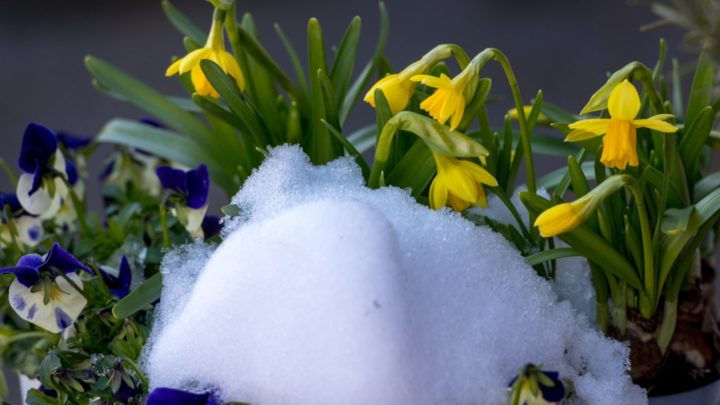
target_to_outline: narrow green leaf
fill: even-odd
[[[323,100],[321,84],[318,75],[319,71],[327,71],[327,66],[324,41],[321,27],[317,19],[311,18],[308,22],[307,30],[308,48],[308,63],[310,76],[311,90],[311,111],[310,132],[307,138],[306,150],[314,164],[323,164],[329,162],[337,156],[334,145],[334,139],[329,133],[321,121],[326,117],[326,112]]]
[[[686,175],[691,183],[694,178],[698,177],[696,173],[702,150],[706,143],[713,127],[714,119],[715,114],[711,106],[706,106],[694,115],[696,117],[690,126],[686,128],[685,132],[682,137],[679,147],[679,151],[685,170]],[[675,136],[673,135],[664,135],[667,136]]]
[[[430,183],[435,174],[436,170],[435,163],[429,148],[421,140],[417,140],[404,156],[401,158],[387,178],[386,184],[393,185],[402,188],[410,188],[412,195],[416,198],[420,196]]]
[[[584,172],[581,166],[577,161],[574,156],[568,156],[568,165],[567,169],[570,176],[571,182],[576,199],[583,196],[589,192],[589,184],[586,177]]]
[[[244,51],[250,55],[273,76],[284,89],[296,98],[298,97],[298,92],[295,86],[287,77],[283,71],[259,42],[255,39],[253,35],[244,28],[240,27],[238,31],[240,41]]]
[[[207,36],[204,31],[199,28],[193,23],[181,12],[168,1],[166,0],[162,0],[162,7],[167,17],[174,27],[182,34],[190,38],[197,43],[204,44],[207,40]]]
[[[720,171],[707,176],[703,178],[695,184],[693,200],[696,202],[701,200],[711,193],[713,191],[720,188]]]
[[[327,127],[330,132],[343,146],[347,152],[355,161],[361,169],[365,180],[369,175],[370,169],[367,163],[364,159],[362,155],[348,140],[344,135],[337,130],[334,126],[323,120],[323,124]]]
[[[353,83],[346,95],[342,103],[339,113],[341,123],[345,122],[350,112],[358,100],[363,91],[367,86],[372,74],[382,60],[389,32],[389,18],[385,4],[381,1],[379,2],[380,24],[380,28],[378,40],[372,60],[367,63]]]
[[[341,100],[344,98],[350,84],[351,78],[355,64],[361,31],[361,18],[356,16],[352,20],[347,29],[337,49],[337,53],[333,62],[330,77],[335,93],[335,100]]]
[[[492,86],[492,81],[488,78],[483,78],[478,81],[476,89],[472,99],[467,105],[463,114],[463,117],[458,127],[462,131],[464,131],[476,117],[481,108],[485,105]]]
[[[293,66],[293,68],[303,96],[307,96],[308,88],[305,72],[297,52],[278,24],[276,23],[274,26],[276,32],[287,52]],[[299,101],[307,102],[302,100],[301,100]]]
[[[112,312],[115,317],[119,319],[123,319],[131,316],[138,311],[146,307],[159,299],[161,294],[162,286],[162,275],[159,272],[151,277],[121,300],[113,306]]]
[[[676,260],[688,242],[693,238],[703,222],[701,216],[693,205],[684,209],[670,209],[666,210],[662,220],[661,228],[663,235],[660,244],[659,252],[660,256],[659,264],[660,268],[660,274],[658,286],[658,292],[662,291],[665,283]]]
[[[359,129],[347,136],[348,139],[360,153],[364,153],[373,148],[376,142],[377,133],[375,125],[369,125]]]
[[[170,100],[150,87],[117,68],[95,57],[89,56],[84,59],[87,68],[101,86],[109,89],[131,103],[154,116],[168,126],[174,129],[181,134],[189,136],[197,140],[207,140],[213,135],[205,125],[191,114],[176,105]]]
[[[711,58],[706,52],[702,52],[698,59],[688,100],[688,105],[684,119],[685,123],[693,123],[699,115],[706,107],[712,104],[711,98],[714,85],[714,63]]]
[[[544,188],[548,190],[552,189],[559,185],[563,178],[568,172],[568,169],[564,167],[551,172],[545,175],[538,180],[538,187]],[[582,171],[585,178],[592,181],[595,180],[594,162],[585,162],[581,164]]]
[[[338,115],[337,105],[333,90],[333,86],[325,71],[321,70],[317,70],[317,78],[320,84],[321,93],[324,107],[325,115],[324,121],[333,126],[338,132],[341,130],[341,126]]]
[[[533,266],[549,261],[568,257],[583,256],[580,252],[574,249],[570,248],[557,248],[553,249],[548,249],[525,257],[525,260],[528,265]]]

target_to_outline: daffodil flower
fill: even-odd
[[[15,274],[15,279],[10,286],[8,293],[10,305],[21,318],[53,333],[59,333],[73,324],[88,302],[78,289],[82,289],[83,283],[76,272],[81,269],[93,275],[93,271],[55,243],[47,255],[30,254],[22,257],[15,267],[0,268],[0,274]]]
[[[164,405],[168,404],[183,405],[221,405],[222,403],[217,396],[210,392],[195,393],[177,389],[160,387],[154,389],[148,396],[146,404],[149,405]]]
[[[375,89],[381,89],[389,105],[392,114],[396,114],[406,108],[415,87],[415,83],[407,78],[402,74],[391,74],[386,76],[374,84],[366,94],[363,100],[375,108]]]
[[[245,79],[240,67],[234,56],[225,50],[223,34],[223,19],[214,18],[208,38],[204,47],[195,50],[171,64],[166,71],[166,76],[172,76],[176,74],[183,74],[187,72],[191,72],[191,79],[196,93],[205,96],[210,96],[215,98],[219,98],[219,94],[210,83],[201,69],[200,62],[207,59],[212,61],[219,65],[222,70],[234,78],[239,88],[243,90],[245,86]]]
[[[488,172],[477,164],[468,161],[433,153],[437,168],[437,174],[431,184],[429,194],[430,206],[434,209],[440,209],[448,204],[456,211],[461,211],[473,205],[479,205],[487,208],[487,199],[483,184],[493,187],[498,185],[497,180]]]
[[[444,125],[449,119],[451,131],[457,128],[461,121],[465,110],[466,102],[473,96],[466,97],[467,91],[474,92],[474,85],[472,91],[468,85],[470,76],[466,74],[460,74],[452,79],[442,73],[439,77],[424,75],[415,75],[412,80],[437,89],[434,93],[425,99],[420,105],[421,108],[429,113],[434,119]]]
[[[68,195],[68,189],[63,178],[67,177],[67,165],[63,155],[58,148],[58,142],[56,134],[47,128],[36,124],[31,124],[26,128],[23,138],[19,161],[19,165],[23,172],[18,179],[17,196],[20,203],[27,212],[33,215],[38,215],[43,219],[52,218],[59,210],[63,200]]]
[[[117,270],[106,267],[100,267],[100,274],[108,287],[112,295],[117,298],[123,298],[129,294],[132,278],[132,274],[130,266],[125,256],[122,256],[120,266]]]
[[[582,198],[570,203],[561,203],[550,208],[541,213],[537,218],[534,225],[539,228],[541,236],[548,238],[572,230],[583,222],[585,218],[584,211],[589,204],[589,200]]]
[[[170,191],[173,197],[180,201],[174,201],[173,208],[174,214],[192,236],[197,236],[202,231],[201,227],[208,205],[209,183],[209,177],[207,166],[204,164],[193,170],[185,171],[166,166],[159,166],[156,171],[163,189]]]
[[[529,364],[523,368],[518,377],[514,378],[509,385],[511,393],[511,404],[524,405],[550,405],[555,404],[563,400],[565,396],[565,386],[559,378],[559,373],[552,371],[544,371],[533,365]]]
[[[606,167],[624,170],[627,165],[638,166],[638,159],[636,147],[636,128],[645,128],[664,133],[673,133],[677,131],[676,127],[664,121],[673,116],[669,114],[659,114],[646,119],[635,119],[640,110],[641,103],[639,95],[635,87],[628,80],[624,80],[613,89],[608,100],[608,108],[611,119],[590,119],[578,121],[569,125],[572,130],[567,136],[565,142],[576,142],[600,136],[604,134],[602,155],[600,160]]]

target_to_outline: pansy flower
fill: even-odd
[[[112,295],[117,298],[123,298],[129,294],[132,277],[131,269],[125,256],[123,256],[119,268],[116,272],[112,269],[105,267],[100,267],[100,272],[102,277],[109,289]]]
[[[521,371],[508,385],[511,393],[511,398],[510,403],[514,405],[550,405],[555,404],[563,400],[566,394],[564,385],[560,379],[558,372],[550,371],[544,371],[532,364],[527,364]]]
[[[39,217],[28,214],[22,207],[15,194],[16,193],[0,193],[0,210],[5,211],[6,207],[11,218],[6,218],[4,214],[1,216],[0,225],[0,247],[11,245],[14,236],[16,241],[23,247],[35,247],[41,240],[43,236],[43,226],[42,221]],[[13,230],[8,221],[9,219],[13,222],[16,235],[12,234]]]
[[[207,240],[215,236],[219,235],[223,228],[223,224],[220,217],[213,215],[206,215],[202,222],[201,226],[203,234],[204,239]]]
[[[147,405],[220,405],[223,403],[212,392],[192,393],[194,392],[170,388],[160,387],[154,389],[147,398]]]
[[[183,225],[189,233],[195,236],[200,236],[201,228],[204,217],[207,210],[209,189],[210,184],[208,170],[206,165],[203,164],[192,170],[185,171],[167,166],[159,166],[156,171],[163,189],[170,192],[170,200],[173,206],[173,213]]]
[[[99,177],[107,184],[118,188],[124,192],[129,182],[154,197],[159,196],[161,190],[161,186],[156,173],[156,168],[160,162],[158,158],[138,150],[134,149],[129,150],[118,153],[113,156]]]
[[[56,243],[46,255],[31,254],[23,256],[14,267],[0,268],[0,274],[15,274],[15,279],[10,286],[8,293],[10,305],[21,318],[53,333],[59,333],[73,324],[84,308],[87,302],[81,291],[83,287],[82,280],[76,272],[80,269],[94,275],[93,271]]]
[[[40,215],[43,220],[53,217],[60,208],[62,201],[68,194],[68,189],[63,179],[66,175],[67,165],[63,155],[58,148],[58,142],[56,134],[47,128],[37,124],[31,124],[26,128],[23,138],[19,161],[19,165],[23,172],[19,178],[17,188],[17,196],[20,203],[27,212],[34,215]]]

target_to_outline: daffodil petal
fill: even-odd
[[[465,106],[465,97],[461,95],[456,98],[456,103],[453,108],[454,110],[450,126],[451,130],[455,130],[459,125],[461,121],[464,114]]]
[[[429,192],[429,197],[430,207],[434,209],[439,209],[444,207],[447,203],[448,196],[448,192],[446,187],[444,183],[436,176],[431,184]]]
[[[192,70],[197,66],[199,69],[199,64],[202,59],[206,59],[210,57],[213,52],[208,48],[200,48],[189,53],[184,57],[180,60],[182,61],[179,66],[179,73],[184,73]]]
[[[179,73],[180,66],[182,62],[182,58],[181,58],[179,59],[178,59],[170,65],[167,69],[165,73],[166,77],[169,77]]]
[[[607,132],[610,119],[588,119],[575,122],[570,124],[568,128],[575,130],[582,130],[597,135],[601,135]]]
[[[234,56],[227,52],[223,51],[219,53],[220,64],[224,70],[234,78],[238,86],[243,91],[245,87],[245,81],[244,76],[238,63]]]
[[[564,140],[564,142],[578,142],[590,139],[595,138],[601,135],[590,132],[583,130],[574,130],[569,133]]]
[[[443,175],[442,173],[443,180],[447,185],[448,191],[453,194],[462,199],[473,203],[477,201],[478,195],[477,186],[472,176],[468,176],[467,172],[459,167],[450,167]]]
[[[640,109],[641,104],[639,95],[634,85],[626,79],[615,87],[610,94],[608,101],[608,109],[612,118],[624,120],[633,120],[637,115]]]
[[[491,187],[499,186],[497,180],[486,170],[480,166],[474,163],[460,159],[459,164],[463,169],[467,170],[476,182],[480,183],[485,184]]]
[[[429,75],[416,75],[410,78],[413,81],[420,82],[425,85],[430,87],[437,88],[446,88],[452,86],[452,82],[450,78],[445,74],[441,74],[440,77]]]
[[[448,193],[448,204],[452,207],[454,211],[459,212],[460,212],[466,209],[472,205],[471,203],[460,198],[459,198],[451,193]]]
[[[652,130],[664,133],[675,133],[678,129],[671,124],[653,117],[654,118],[633,120],[632,123],[637,127],[641,127],[648,128]]]

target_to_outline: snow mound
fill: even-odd
[[[520,368],[530,361],[573,381],[576,404],[647,404],[646,394],[627,377],[628,351],[624,345],[604,337],[566,302],[560,302],[548,283],[537,276],[510,244],[486,227],[478,227],[448,211],[433,211],[416,203],[405,191],[395,188],[365,189],[359,168],[347,157],[320,167],[312,166],[299,147],[276,147],[260,169],[253,174],[232,201],[242,208],[243,216],[228,222],[224,241],[206,261],[208,251],[196,246],[200,253],[184,251],[163,266],[164,290],[156,324],[143,361],[153,387],[171,387],[191,390],[214,389],[225,401],[243,401],[254,405],[337,404],[421,405],[506,404],[507,385]]]

